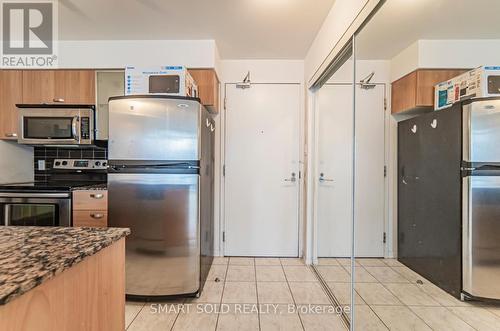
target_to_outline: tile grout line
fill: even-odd
[[[292,297],[293,303],[296,309],[298,308],[298,306],[294,297],[290,284],[286,275],[285,269],[283,264],[281,260],[281,258],[279,258],[280,265],[282,269],[283,274],[284,274],[288,289],[289,289],[291,297]],[[301,315],[297,310],[297,315],[301,324],[303,330],[305,331],[304,323],[303,323]]]
[[[445,309],[450,312],[454,315],[456,316],[465,323],[475,330],[479,330],[477,329],[472,325],[468,322],[463,319],[456,313],[450,309],[449,308],[449,307],[444,306]]]
[[[226,264],[226,268],[224,276],[223,285],[221,296],[219,302],[219,306],[221,306],[223,301],[224,291],[225,289],[227,276],[229,267],[230,258],[229,256]],[[217,330],[219,321],[220,313],[220,307],[218,312],[216,321],[215,330]]]
[[[323,278],[320,273],[317,269],[315,265],[311,265],[311,269],[313,270],[313,274],[315,275],[319,282],[322,289],[332,305],[335,307],[343,308],[342,307],[342,306],[338,300],[333,293],[329,288],[326,282]],[[341,320],[347,330],[350,330],[350,318],[348,318],[346,314],[342,309],[342,313],[340,315]]]
[[[385,284],[391,284],[390,282],[384,283],[380,281],[372,274],[367,270],[367,272],[371,274],[377,281],[380,285],[395,297],[398,301],[403,304],[399,306],[405,307],[409,310],[419,319],[426,325],[431,329],[433,328],[426,322],[424,318],[415,313],[411,308],[411,306],[405,303],[393,293],[390,289],[385,286]],[[432,297],[403,275],[398,272],[388,265],[389,268],[400,275],[408,281],[408,283],[391,283],[394,284],[410,284],[415,286],[426,295],[435,301],[439,306],[420,306],[423,307],[432,307],[445,308],[448,310],[446,306],[443,305]],[[368,305],[370,308],[379,318],[385,324],[378,314],[372,309],[372,305]],[[465,321],[463,321],[460,317],[459,319],[461,320],[468,325],[470,325]],[[414,307],[420,307],[418,306],[413,306]]]
[[[409,305],[406,304],[399,298],[388,288],[372,274],[367,270],[366,271],[374,277],[380,285],[395,297],[402,304],[401,306],[405,307],[409,310],[419,319],[426,325],[427,325],[431,330],[432,328],[423,318],[418,315],[411,309]],[[380,316],[376,313],[372,307],[372,305],[368,304],[369,307],[382,322],[385,326],[385,323]],[[397,273],[407,280],[409,284],[417,285],[414,284],[400,273]],[[394,270],[391,268],[393,267],[388,266],[392,271],[398,272]],[[421,291],[425,293],[426,294],[422,289],[418,289]],[[440,303],[436,301],[438,304]],[[401,283],[404,284],[406,283]]]
[[[179,310],[176,315],[171,327],[170,330],[171,331],[174,329],[175,323],[176,323],[178,319],[180,314],[180,310]],[[183,305],[184,305],[185,301],[183,299],[182,304]]]
[[[146,303],[147,302],[143,302],[142,306],[141,307],[138,312],[137,312],[132,320],[127,326],[126,324],[125,330],[128,330],[131,325],[132,327],[133,322],[135,321],[137,317],[144,308]]]
[[[388,291],[400,302],[404,305],[404,302],[394,295],[395,294],[383,285],[375,276],[376,275],[371,274],[368,269],[365,268],[365,271],[373,277],[382,287]],[[389,331],[390,329],[388,325],[385,322],[376,312],[372,307],[373,306],[369,304],[362,298],[367,304],[367,305],[369,308],[375,315],[384,325]],[[430,327],[425,321],[423,321],[424,323],[425,324]],[[413,312],[416,316],[420,318],[420,317]]]
[[[257,307],[258,311],[257,315],[258,319],[258,325],[259,331],[261,330],[261,322],[260,315],[261,315],[259,303],[259,295],[257,283],[257,277],[255,256],[253,259],[254,273],[255,285],[256,293]]]

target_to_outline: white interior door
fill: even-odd
[[[317,209],[317,240],[318,257],[349,257],[351,253],[352,191],[353,172],[352,174],[353,140],[352,124],[353,98],[352,85],[325,85],[319,90],[318,125]],[[357,88],[356,101],[356,178],[355,186],[356,236],[355,255],[368,257],[383,256],[384,252],[383,234],[384,230],[384,183],[385,143],[384,85],[378,85],[372,89]]]
[[[298,256],[298,210],[299,188],[299,133],[300,85],[290,84],[253,84],[249,89],[239,89],[233,84],[226,85],[225,144],[225,256]]]

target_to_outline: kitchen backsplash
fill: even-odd
[[[107,159],[107,148],[92,147],[90,148],[74,148],[52,147],[34,147],[34,159],[35,181],[47,181],[52,177],[61,176],[53,174],[52,169],[55,159],[61,159],[65,158],[72,159]],[[45,169],[39,169],[39,161],[45,161]]]

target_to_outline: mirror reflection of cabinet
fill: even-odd
[[[446,81],[467,71],[468,70],[462,69],[417,69],[392,83],[392,104],[391,113],[397,113],[420,108],[434,107],[434,86],[441,82]]]
[[[125,82],[123,70],[98,70],[96,73],[96,110],[97,116],[96,123],[99,123],[96,134],[97,140],[108,140],[108,97],[124,95],[124,86]]]
[[[219,97],[220,83],[216,73],[214,69],[189,69],[189,72],[196,82],[198,86],[199,95],[201,102],[211,113],[216,114],[219,112]]]

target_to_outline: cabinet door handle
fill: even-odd
[[[64,98],[55,98],[54,97],[53,102],[59,103],[63,103],[65,102]]]
[[[102,219],[104,216],[104,214],[100,213],[94,213],[90,214],[91,217],[95,219]]]
[[[99,193],[97,194],[90,194],[90,197],[96,199],[101,199],[105,196],[103,194]]]
[[[17,137],[18,136],[17,133],[6,133],[5,136],[9,138]]]

